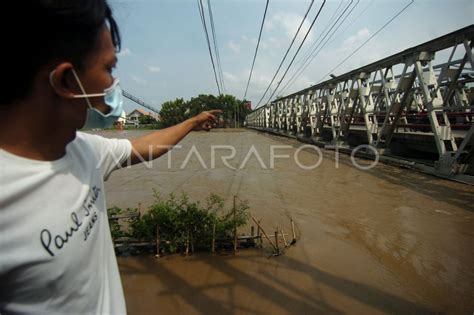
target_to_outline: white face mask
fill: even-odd
[[[123,112],[123,99],[122,90],[119,84],[119,80],[116,78],[109,88],[105,89],[103,93],[87,94],[75,70],[72,69],[73,74],[83,94],[81,95],[74,95],[74,98],[85,98],[89,108],[88,107],[86,122],[82,128],[107,128],[112,126],[114,122],[120,118]],[[104,103],[110,107],[110,111],[106,114],[104,114],[92,106],[89,97],[104,97]],[[53,71],[50,75],[50,83],[54,87],[52,79]]]

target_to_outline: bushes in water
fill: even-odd
[[[155,242],[157,237],[157,226],[159,231],[160,249],[163,253],[183,252],[186,246],[193,250],[199,249],[204,250],[210,250],[213,235],[215,227],[215,239],[222,241],[232,241],[234,234],[234,227],[246,226],[249,216],[247,201],[239,201],[235,206],[235,216],[233,207],[226,210],[224,206],[224,199],[215,194],[211,194],[203,206],[198,202],[192,202],[185,193],[178,199],[172,193],[168,199],[163,199],[155,190],[155,200],[146,213],[140,214],[138,209],[127,209],[128,213],[137,215],[128,219],[123,225],[116,220],[111,220],[110,224],[112,237],[115,241],[124,237],[132,238],[139,242]],[[119,216],[124,213],[119,207],[109,208],[109,216]]]

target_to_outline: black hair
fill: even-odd
[[[0,96],[0,106],[24,98],[30,94],[35,76],[42,67],[56,60],[60,62],[65,61],[73,63],[79,69],[83,66],[87,56],[94,50],[100,30],[104,25],[108,25],[111,33],[113,44],[118,52],[121,44],[120,36],[117,24],[112,15],[112,11],[106,0],[24,0],[20,1],[14,0],[0,10],[0,39],[2,43],[4,53],[0,61],[0,67],[3,77],[2,92]]]

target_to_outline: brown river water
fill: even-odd
[[[290,216],[295,220],[298,239],[296,244],[286,249],[282,256],[268,258],[268,248],[239,250],[235,256],[201,253],[185,257],[177,255],[156,259],[152,256],[119,257],[118,261],[125,293],[128,312],[133,314],[401,314],[447,313],[452,314],[474,314],[474,187],[441,179],[413,171],[379,163],[369,171],[355,168],[349,156],[341,154],[338,159],[334,151],[323,151],[322,155],[310,148],[299,149],[303,144],[294,140],[243,129],[192,133],[171,154],[146,165],[142,164],[116,171],[106,183],[108,206],[135,207],[140,203],[142,212],[153,202],[153,188],[163,194],[187,192],[192,200],[204,200],[212,193],[217,193],[231,202],[234,195],[249,202],[251,214],[261,221],[263,228],[273,233],[276,226],[291,234]],[[149,132],[145,131],[99,132],[107,137],[134,138]],[[231,154],[231,149],[215,149],[216,157],[212,166],[211,145],[232,146],[235,150],[235,157],[224,162],[220,157]],[[276,154],[287,155],[291,158],[275,158],[271,168],[271,146],[287,146],[274,148]],[[297,163],[307,166],[316,164],[321,156],[321,164],[315,169],[302,169]],[[187,159],[193,146],[202,158],[203,166],[195,154]],[[253,147],[261,159],[252,154],[246,159]],[[356,160],[361,165],[369,165],[370,161]],[[249,234],[250,226],[239,232]]]

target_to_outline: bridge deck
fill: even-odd
[[[276,153],[294,156],[297,149],[304,144],[294,140],[248,130],[236,131],[217,130],[210,133],[192,133],[182,144],[184,148],[172,151],[171,169],[165,156],[149,168],[141,165],[115,172],[106,184],[108,206],[135,207],[141,201],[143,209],[152,202],[152,187],[164,194],[185,191],[194,199],[202,200],[212,191],[230,199],[234,194],[249,201],[252,214],[261,220],[264,228],[272,232],[277,225],[290,232],[289,215],[295,219],[301,240],[281,257],[269,259],[260,251],[240,251],[236,257],[201,254],[185,258],[176,256],[155,260],[151,257],[120,258],[119,263],[129,312],[133,314],[158,312],[162,314],[214,314],[243,313],[286,314],[345,313],[363,314],[374,313],[423,313],[428,312],[471,313],[474,309],[474,187],[383,164],[367,171],[356,169],[346,155],[340,155],[339,168],[335,168],[334,151],[324,151],[322,164],[314,170],[301,170],[293,159],[276,159],[274,169],[264,169],[253,155],[243,169],[229,170],[220,160],[220,156],[229,155],[230,151],[218,150],[215,169],[211,169],[210,145],[233,145],[236,149],[236,158],[228,160],[231,166],[240,166],[253,144],[268,168],[270,163],[270,146],[275,145],[290,145],[287,149],[277,149]],[[179,169],[194,143],[209,169],[204,169],[194,155],[185,169]],[[313,150],[305,149],[297,155],[303,165],[315,164],[317,156]],[[105,134],[109,136],[135,137],[138,133],[126,134]]]

